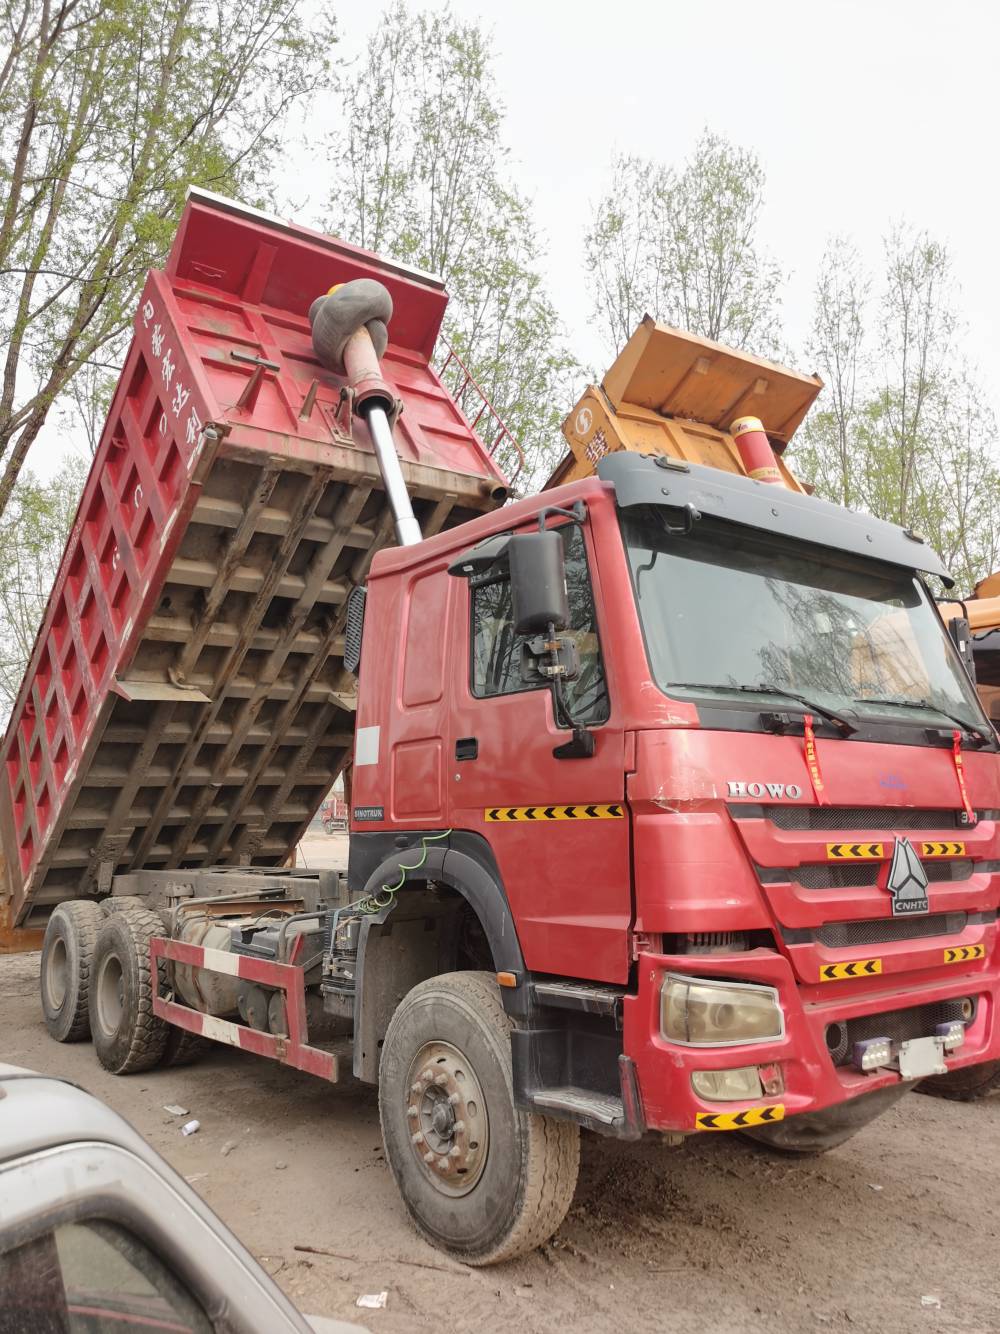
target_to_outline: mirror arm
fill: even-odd
[[[593,733],[574,718],[565,699],[554,626],[550,624],[548,634],[549,641],[553,646],[550,650],[553,671],[550,679],[553,697],[554,712],[557,725],[564,725],[572,728],[572,739],[553,748],[553,758],[560,759],[591,758],[596,752],[596,741]]]
[[[544,531],[546,527],[546,521],[549,515],[558,515],[564,517],[581,526],[583,525],[586,515],[586,506],[584,501],[579,500],[574,503],[572,510],[556,506],[545,507],[540,512],[538,518],[538,527],[540,531]]]

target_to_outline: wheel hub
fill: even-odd
[[[407,1082],[406,1109],[412,1149],[425,1174],[442,1194],[464,1195],[474,1187],[485,1165],[488,1149],[488,1119],[485,1100],[478,1078],[464,1055],[449,1043],[437,1041],[423,1045],[411,1063]]]

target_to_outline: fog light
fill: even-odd
[[[965,1023],[960,1020],[939,1024],[935,1030],[935,1035],[943,1040],[944,1049],[950,1051],[964,1045],[965,1035]]]
[[[764,1042],[782,1037],[784,1032],[783,1014],[775,988],[746,983],[723,983],[669,974],[664,977],[661,992],[661,1030],[665,1038],[684,1045],[709,1046]]]
[[[691,1078],[692,1086],[696,1094],[709,1101],[738,1101],[760,1097],[763,1092],[757,1068],[752,1066],[722,1070],[693,1072]]]
[[[857,1070],[866,1071],[889,1065],[892,1060],[892,1044],[888,1036],[861,1041],[854,1044],[852,1062]]]

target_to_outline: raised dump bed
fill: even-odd
[[[417,518],[425,536],[503,502],[507,483],[429,363],[448,298],[438,280],[203,192],[192,191],[164,272],[150,271],[135,322],[135,335],[0,755],[0,838],[7,881],[0,895],[0,924],[39,925],[62,899],[105,892],[113,872],[229,864],[280,866],[288,856],[351,753],[355,682],[342,663],[347,596],[364,579],[374,553],[392,540],[393,524],[364,422],[343,410],[340,380],[318,365],[307,315],[311,301],[337,283],[370,276],[386,284],[395,302],[383,372],[404,405],[394,435]]]

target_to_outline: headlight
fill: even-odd
[[[661,992],[661,1032],[670,1041],[693,1046],[712,1046],[761,1042],[781,1038],[784,1032],[783,1014],[776,989],[751,984],[715,982],[669,974],[664,977]]]

